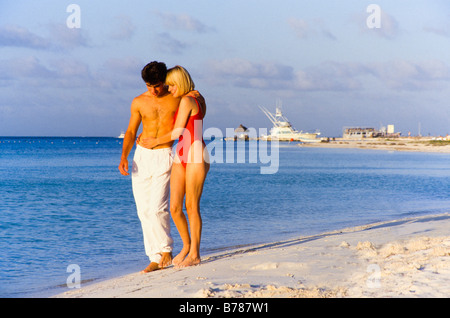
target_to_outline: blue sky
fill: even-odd
[[[248,127],[270,128],[270,123],[258,106],[274,110],[277,100],[281,100],[285,114],[297,129],[309,131],[320,130],[324,136],[340,136],[344,126],[378,127],[394,123],[396,131],[417,135],[420,124],[422,135],[450,135],[450,2],[443,0],[397,0],[393,1],[329,0],[314,1],[292,0],[273,1],[259,0],[228,0],[120,1],[0,0],[0,136],[115,136],[127,128],[131,100],[146,89],[139,72],[145,64],[154,60],[163,61],[170,67],[178,64],[187,67],[209,106],[204,128],[217,127],[223,131],[243,124]],[[72,12],[65,11],[71,3],[80,7],[80,28],[68,28],[67,21]],[[381,8],[380,28],[369,28],[367,22],[373,12],[366,12],[371,3]]]

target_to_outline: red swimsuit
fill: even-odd
[[[189,150],[192,144],[197,140],[202,140],[203,145],[207,146],[206,145],[203,139],[203,116],[202,109],[198,101],[194,98],[197,104],[199,110],[197,114],[189,117],[188,121],[182,135],[180,135],[176,149],[176,152],[179,157],[184,168],[186,167],[188,160]],[[178,109],[175,114],[175,121],[178,114]]]

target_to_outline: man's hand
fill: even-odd
[[[206,104],[204,97],[201,95],[199,91],[195,90],[191,91],[185,96],[189,96],[197,99],[202,106],[203,110],[205,108]]]
[[[121,161],[118,167],[119,170],[122,175],[127,176],[129,175],[128,168],[128,160],[126,159],[121,159]]]

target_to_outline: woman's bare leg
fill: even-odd
[[[172,218],[176,226],[182,240],[183,244],[181,252],[173,259],[172,263],[176,266],[181,263],[189,252],[191,242],[189,234],[188,224],[185,216],[182,209],[185,193],[185,170],[183,166],[179,163],[174,162],[172,167],[170,185],[170,210]]]
[[[209,164],[205,163],[188,163],[186,170],[186,210],[188,214],[191,238],[189,253],[184,260],[179,266],[182,267],[190,266],[199,264],[201,260],[200,257],[200,246],[202,227],[202,220],[200,212],[200,200],[206,176],[209,169]]]

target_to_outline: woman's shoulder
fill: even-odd
[[[187,103],[196,103],[196,98],[195,98],[192,96],[188,95],[184,95],[183,97],[182,95],[181,101]]]
[[[182,97],[180,103],[180,107],[182,107],[191,110],[197,110],[197,102],[195,98],[190,96],[186,96],[186,95]]]

